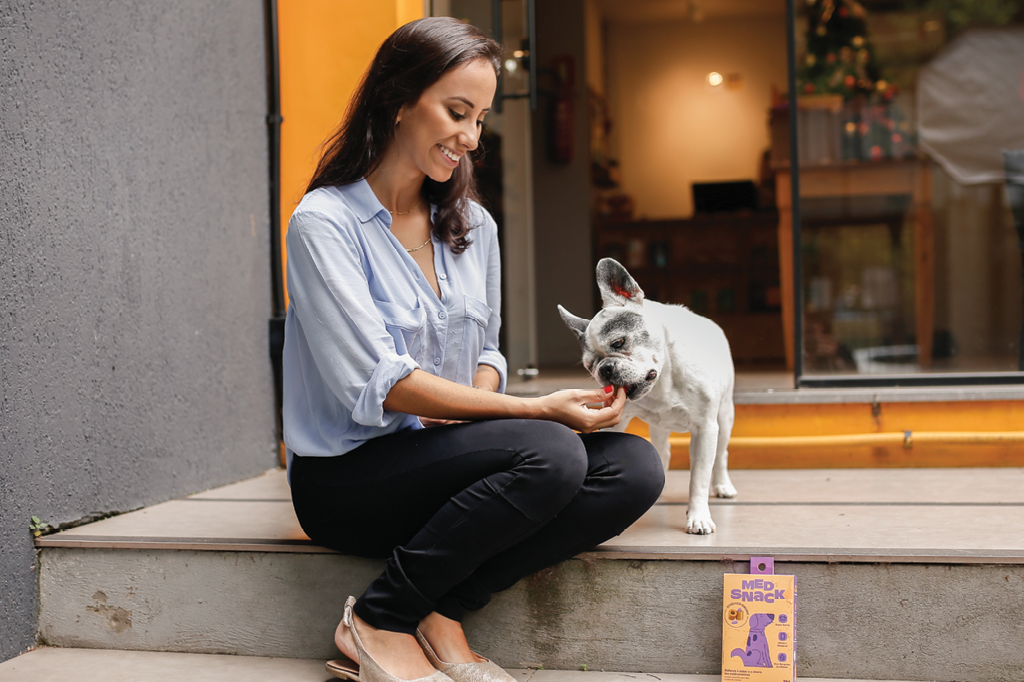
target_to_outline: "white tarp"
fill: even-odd
[[[971,29],[956,39],[920,71],[918,82],[918,131],[920,147],[961,184],[999,183],[1005,180],[1003,149],[1024,149],[1024,27]]]

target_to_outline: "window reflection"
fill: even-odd
[[[1023,291],[1021,242],[1011,208],[1014,174],[1008,186],[1005,149],[1024,149],[1024,4],[1010,1],[934,0],[911,2],[832,0],[798,1],[797,37],[799,213],[802,314],[802,370],[805,375],[1005,372],[1021,369]],[[779,148],[788,142],[788,116],[773,112],[773,156],[787,187],[788,154]]]

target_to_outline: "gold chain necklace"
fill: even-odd
[[[388,210],[389,213],[393,216],[407,215],[417,209],[422,201],[422,197],[412,208],[407,211],[403,212],[394,211]]]
[[[407,248],[403,247],[407,252],[411,253],[419,250],[423,248],[428,244],[429,244],[431,240],[428,236],[428,239],[421,245],[417,247],[413,248]]]
[[[412,208],[404,212],[392,211],[388,210],[392,216],[401,215],[405,215],[410,213],[417,209],[422,201],[422,197]],[[428,238],[424,243],[417,247],[413,248],[408,248],[402,247],[409,253],[415,252],[420,250],[430,243],[431,240],[429,236]]]

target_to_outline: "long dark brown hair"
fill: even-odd
[[[401,106],[416,103],[424,91],[452,69],[477,59],[486,59],[498,74],[502,47],[477,28],[448,17],[432,17],[411,22],[397,29],[381,46],[353,96],[341,125],[323,145],[323,153],[306,192],[322,187],[348,184],[366,177],[376,169],[395,134],[395,125]],[[478,199],[471,155],[467,154],[446,182],[440,183],[427,177],[423,184],[422,197],[438,207],[433,228],[439,238],[447,242],[454,253],[461,253],[470,245],[469,201]]]

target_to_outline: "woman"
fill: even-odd
[[[429,18],[401,27],[383,43],[350,105],[344,123],[329,141],[306,194],[290,220],[287,238],[290,303],[286,322],[284,427],[294,508],[304,530],[317,543],[348,554],[387,558],[386,568],[357,601],[350,597],[334,640],[346,658],[327,664],[334,675],[367,681],[430,678],[432,682],[512,679],[499,668],[470,650],[459,622],[467,610],[483,608],[492,595],[525,576],[587,550],[624,530],[654,503],[665,481],[658,456],[645,440],[625,434],[592,432],[618,423],[625,398],[623,390],[569,390],[530,400],[503,395],[508,367],[498,349],[500,270],[495,221],[475,202],[472,157],[495,90],[501,48],[477,29],[448,18]]]

